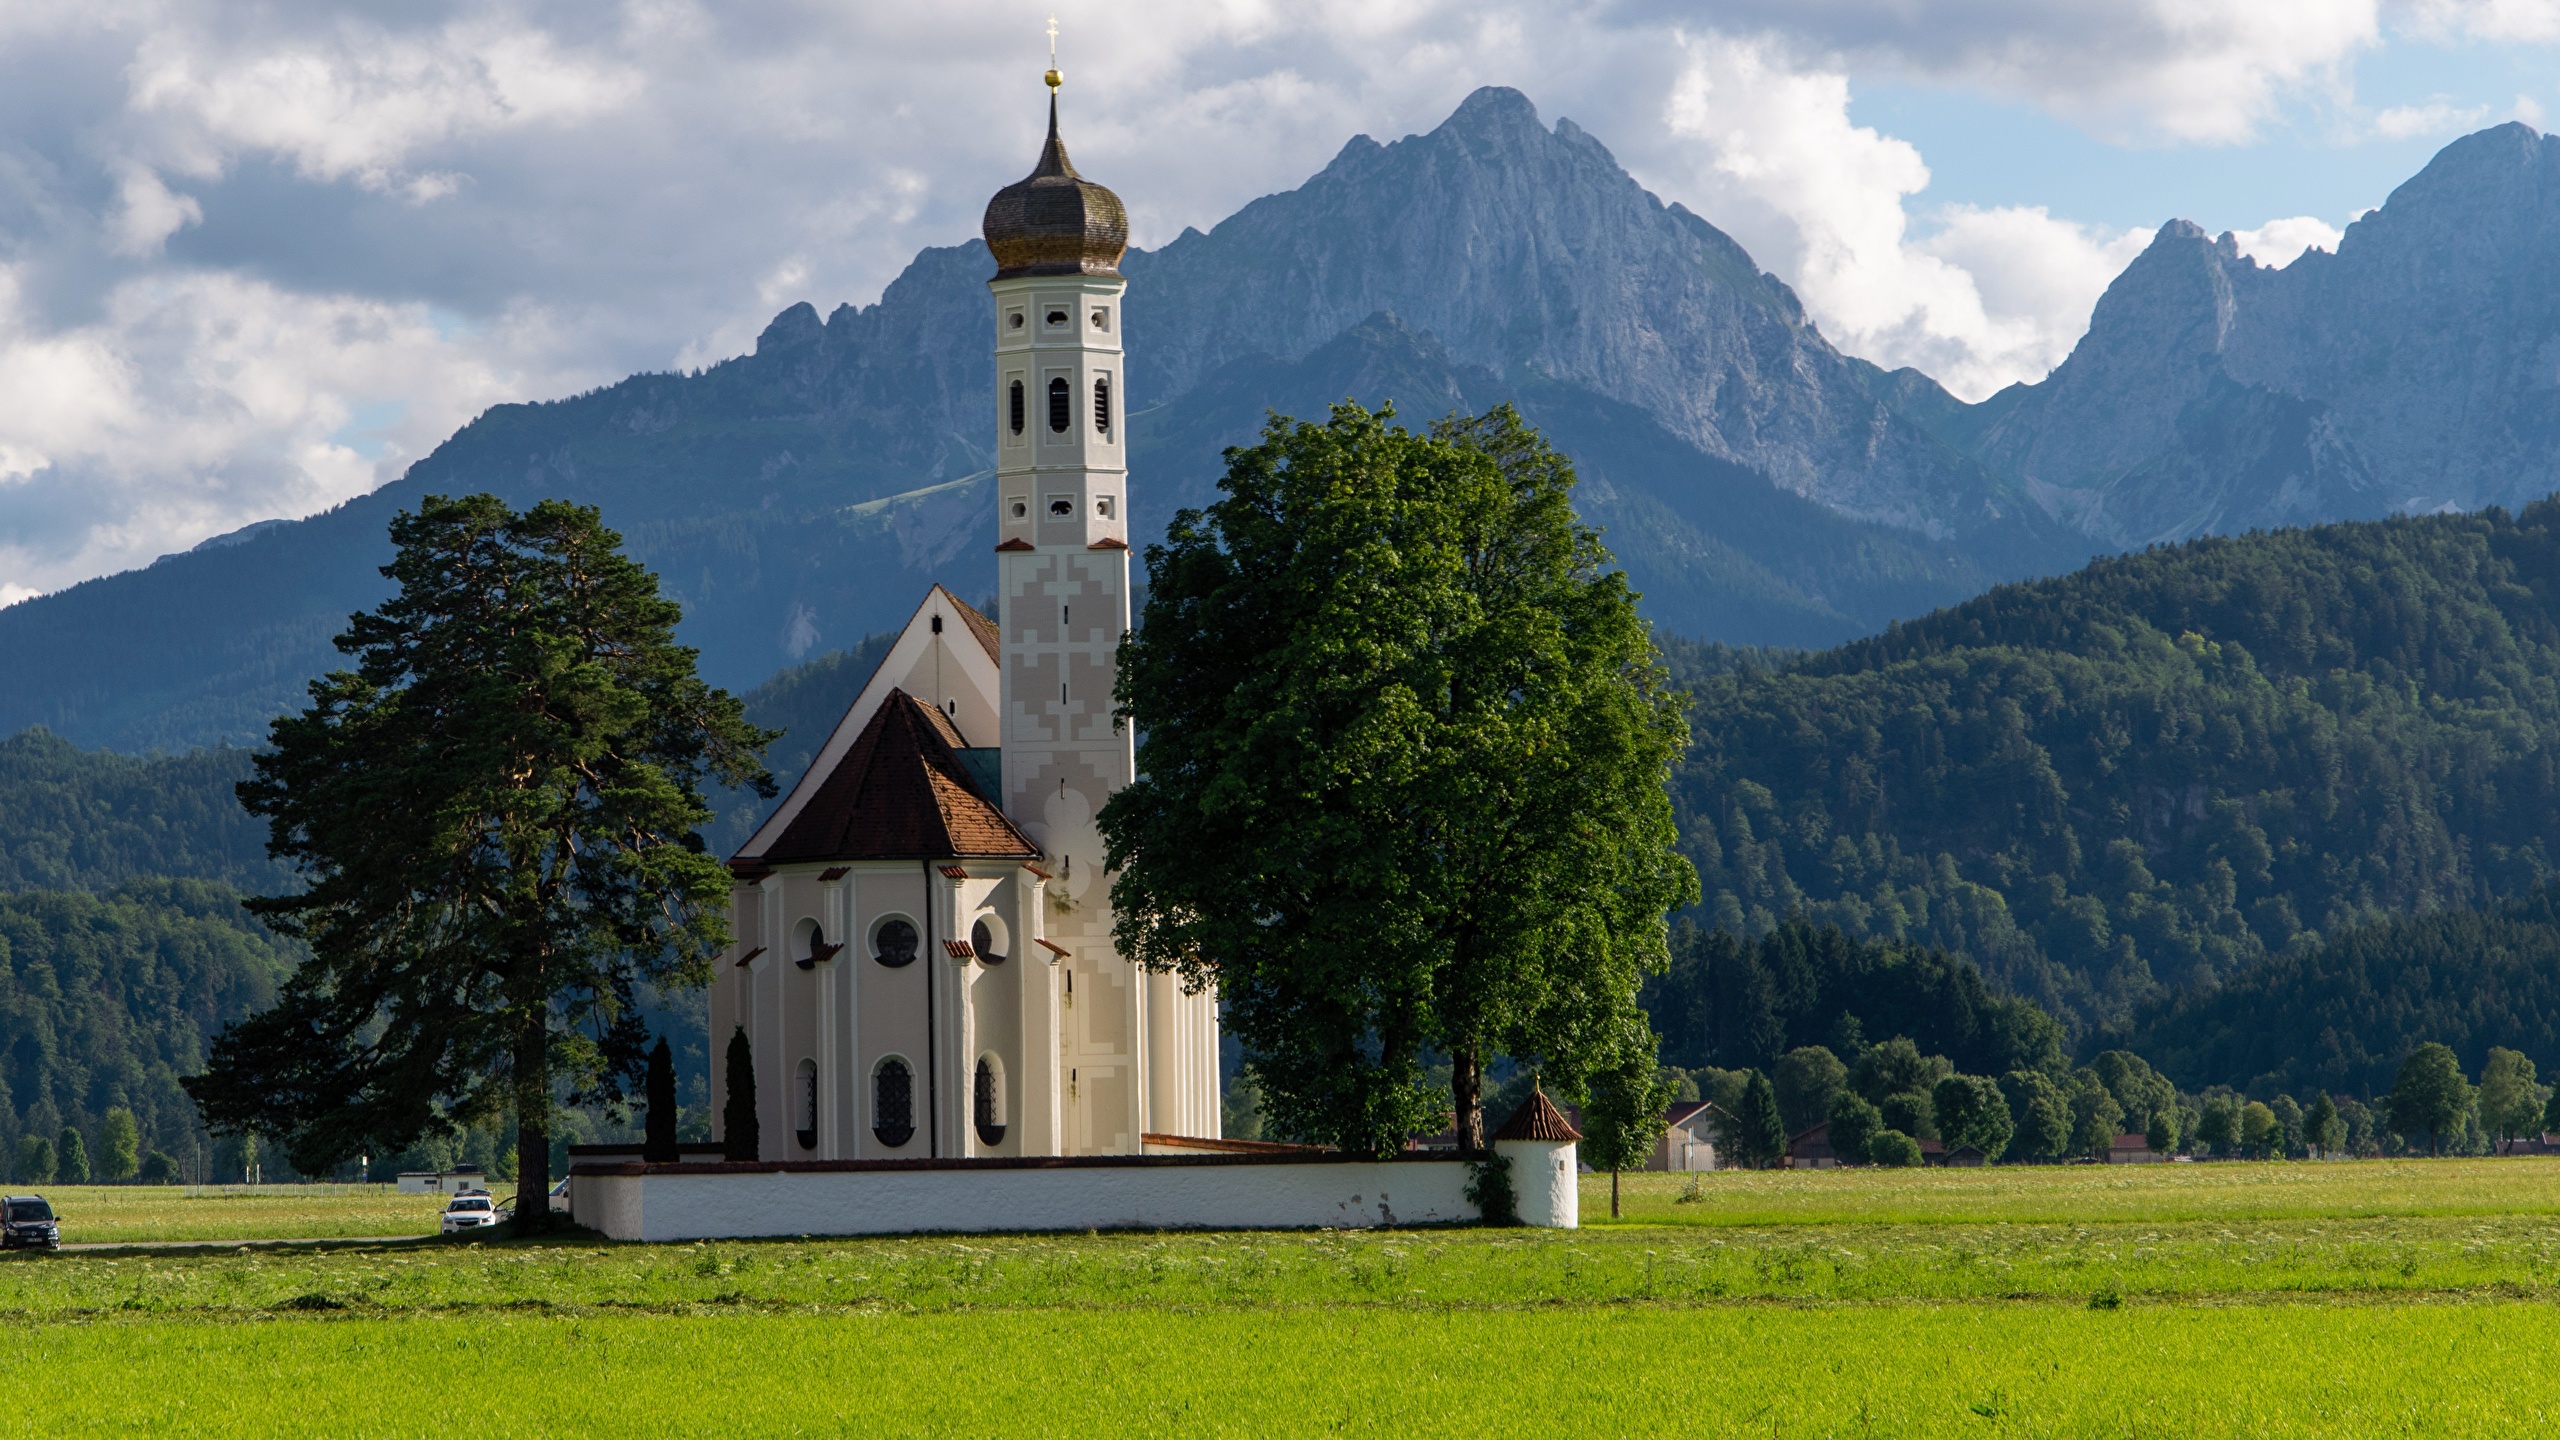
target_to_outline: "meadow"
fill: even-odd
[[[64,1243],[138,1243],[295,1238],[345,1238],[435,1234],[442,1196],[401,1194],[391,1185],[282,1185],[209,1187],[102,1185],[37,1187],[61,1217]]]
[[[498,1435],[629,1435],[806,1433],[1479,1435],[1505,1431],[1743,1435],[2491,1435],[2546,1428],[2560,1413],[2560,1161],[2481,1161],[1708,1175],[1626,1177],[1626,1220],[1607,1222],[1605,1177],[1585,1185],[1586,1229],[929,1237],[637,1246],[592,1241],[324,1245],[296,1250],[141,1248],[0,1262],[0,1308],[17,1342],[0,1354],[0,1433],[391,1434],[472,1395],[476,1429]]]

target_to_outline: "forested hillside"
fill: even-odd
[[[100,1122],[113,1107],[134,1111],[146,1146],[197,1160],[197,1117],[175,1080],[199,1069],[205,1045],[225,1024],[267,1004],[299,953],[239,907],[242,893],[273,893],[293,878],[264,855],[265,825],[239,808],[232,787],[250,774],[253,751],[226,747],[142,758],[79,749],[40,728],[0,740],[0,1175],[9,1175],[21,1135],[53,1138],[65,1124],[80,1128],[95,1154]],[[767,761],[786,786],[807,765],[894,638],[878,635],[778,674],[746,696],[750,718],[783,733]],[[644,996],[650,1024],[674,1041],[687,1105],[702,1104],[709,1061],[698,994],[666,1003]],[[742,841],[770,803],[744,792],[722,792],[709,839],[722,850]],[[465,1151],[440,1141],[408,1158],[422,1164],[445,1163]]]
[[[1674,930],[1672,967],[1647,983],[1642,999],[1662,1040],[1662,1063],[1685,1068],[1771,1068],[1792,1049],[1816,1044],[1853,1059],[1865,1046],[1904,1036],[1926,1053],[1946,1056],[1960,1071],[1996,1076],[2018,1068],[2060,1072],[2067,1058],[2061,1028],[2054,1018],[2023,998],[1993,994],[1972,962],[1959,956],[1887,940],[1854,940],[1835,928],[1791,919],[1755,940],[1687,925]]]
[[[0,895],[0,1156],[15,1156],[20,1135],[54,1136],[63,1125],[78,1126],[94,1146],[105,1112],[121,1106],[135,1113],[145,1146],[183,1155],[197,1132],[193,1107],[176,1081],[199,1070],[208,1040],[230,1021],[269,1004],[297,953],[240,908],[235,891],[207,881],[143,880],[99,894],[47,891]]]
[[[2519,1051],[2546,1069],[2560,1065],[2560,888],[2549,887],[2486,910],[2442,911],[2354,927],[2321,944],[2264,960],[2213,989],[2165,997],[2142,1013],[2129,1043],[2186,1085],[2228,1084],[2254,1091],[2322,1089],[2371,1096],[2389,1090],[2401,1059],[2429,1040],[2451,1046],[2467,1073],[2478,1073],[2493,1046]]]
[[[1990,976],[2083,1023],[2123,1022],[2164,987],[2201,988],[2363,921],[2525,893],[2553,877],[2560,798],[2560,507],[2546,501],[2523,512],[2397,519],[2207,540],[2100,561],[2068,577],[2009,586],[1872,638],[1771,668],[1747,667],[1697,684],[1696,745],[1674,788],[1713,924],[1759,934],[1790,913],[1974,955]]]
[[[38,727],[0,740],[0,892],[35,889],[100,890],[152,876],[193,877],[253,890],[286,884],[286,874],[264,855],[265,827],[238,806],[232,787],[250,774],[251,751],[220,746],[175,756],[132,757],[101,751],[84,751]]]

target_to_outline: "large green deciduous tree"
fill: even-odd
[[[272,1008],[235,1025],[215,1041],[206,1074],[186,1082],[211,1128],[280,1137],[303,1173],[323,1173],[361,1150],[396,1151],[432,1129],[514,1118],[520,1194],[548,1191],[548,1131],[554,1103],[621,1102],[641,1071],[647,1035],[633,1004],[638,985],[699,986],[726,935],[727,874],[699,842],[705,778],[773,793],[757,754],[771,737],[746,722],[739,701],[696,677],[694,652],[673,640],[680,612],[591,508],[546,501],[523,513],[482,495],[427,498],[392,523],[394,596],[335,641],[356,665],[312,683],[310,709],[278,719],[241,802],[270,823],[270,852],[300,869],[308,888],[251,905],[313,950]],[[548,1216],[537,1199],[519,1217]]]
[[[2444,1132],[2460,1129],[2473,1101],[2472,1087],[2462,1073],[2455,1053],[2442,1043],[2430,1042],[2419,1045],[2404,1061],[2386,1101],[2388,1125],[2404,1137],[2426,1132],[2431,1155],[2440,1154]]]
[[[1665,781],[1688,730],[1623,578],[1570,508],[1571,466],[1506,409],[1412,433],[1347,403],[1320,426],[1275,419],[1258,447],[1231,451],[1219,502],[1177,515],[1163,545],[1149,548],[1145,621],[1121,650],[1120,715],[1143,732],[1138,775],[1103,811],[1120,947],[1139,963],[1217,988],[1280,1130],[1376,1155],[1440,1124],[1453,1099],[1460,1146],[1482,1150],[1484,1067],[1498,1054],[1535,1059],[1558,1090],[1588,1099],[1593,1078],[1651,1065],[1657,1042],[1634,997],[1641,978],[1667,965],[1666,911],[1696,897],[1694,871],[1678,854]],[[1428,1049],[1450,1057],[1451,1095],[1436,1094],[1421,1079]]]

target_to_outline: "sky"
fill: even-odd
[[[971,236],[987,195],[1027,170],[1041,130],[1047,20],[1057,17],[1067,131],[1078,165],[1130,203],[1135,243],[1151,247],[1315,173],[1355,133],[1387,140],[1432,128],[1478,85],[1507,84],[1598,136],[1645,186],[1722,226],[1793,287],[1835,345],[1888,366],[1917,365],[1969,400],[2044,374],[2070,351],[2103,288],[2168,218],[2193,219],[2271,265],[2325,245],[2456,135],[2509,120],[2560,123],[2560,0],[944,0],[937,4],[802,0],[398,0],[0,0],[0,605],[137,565],[257,521],[315,513],[387,482],[490,404],[568,396],[639,371],[698,367],[741,352],[781,307],[871,303],[918,249]]]

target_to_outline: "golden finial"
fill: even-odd
[[[1049,19],[1047,27],[1050,49],[1050,66],[1044,77],[1046,85],[1055,93],[1062,85],[1062,76],[1056,65],[1056,43],[1059,31],[1057,19],[1054,14]]]

